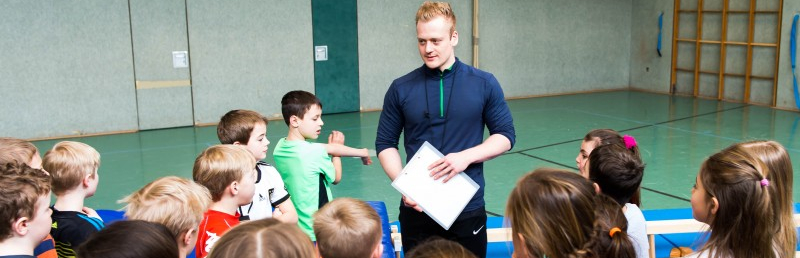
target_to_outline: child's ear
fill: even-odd
[[[297,128],[299,126],[299,122],[300,118],[295,115],[292,115],[289,120],[291,128],[292,127]]]
[[[12,233],[16,235],[23,236],[25,236],[28,232],[28,223],[30,222],[28,217],[21,217],[14,221],[13,220],[12,229]]]
[[[195,243],[195,242],[193,239],[194,236],[197,232],[197,230],[193,228],[191,229],[190,229],[183,235],[182,240],[182,244],[188,246]]]
[[[384,248],[382,243],[379,241],[376,247],[374,249],[371,258],[378,258],[382,257],[383,252]]]
[[[596,194],[600,194],[602,193],[601,189],[597,183],[593,183],[593,186]]]
[[[710,211],[712,215],[715,215],[717,212],[719,207],[719,203],[717,198],[716,197],[712,197],[711,200],[711,204],[710,202],[711,207]]]
[[[238,194],[238,190],[239,182],[233,181],[229,186],[229,190],[232,195],[236,195]]]
[[[238,141],[235,141],[231,144],[234,145],[242,145],[242,143]]]
[[[88,187],[90,186],[90,182],[93,178],[94,173],[86,175],[83,179],[82,182],[83,187]]]

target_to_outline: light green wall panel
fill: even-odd
[[[184,0],[139,0],[130,2],[131,24],[131,30],[133,37],[134,64],[136,81],[144,82],[163,81],[190,81],[190,68],[173,68],[172,51],[188,51],[188,40],[186,18],[186,8]],[[151,129],[193,125],[192,98],[190,85],[176,88],[137,89],[139,129]]]
[[[632,1],[631,35],[630,66],[630,86],[633,88],[659,92],[670,92],[670,76],[671,70],[673,21],[674,4],[672,0],[651,0],[649,1]],[[663,12],[661,37],[662,43],[660,57],[657,52],[658,28],[658,15]]]
[[[417,10],[424,0],[404,1],[376,0],[362,0],[357,3],[358,13],[359,77],[361,104],[363,109],[381,109],[385,93],[393,80],[423,65],[417,46],[415,16]],[[472,65],[472,0],[455,0],[450,2],[456,15],[457,21],[456,29],[459,34],[459,42],[456,48],[456,55],[461,61]]]
[[[193,92],[194,96],[194,118],[196,123],[216,123],[223,114],[232,109],[252,109],[268,116],[280,113],[280,99],[286,92],[298,89],[313,92],[314,86],[313,52],[311,22],[311,0],[297,1],[259,0],[231,1],[203,0],[187,1],[190,54]]]
[[[555,94],[593,90],[629,88],[629,78],[631,35],[631,0],[580,1],[576,0],[550,1],[535,1],[515,0],[485,3],[480,6],[480,62],[481,68],[494,74],[502,85],[507,97],[514,97],[544,94]]]
[[[191,86],[182,86],[180,87],[172,87],[145,89],[138,89],[137,93],[139,121],[139,128],[143,130],[183,126],[191,126],[193,114],[191,95]]]
[[[0,47],[2,54],[0,61],[0,92],[4,92],[0,105],[0,135],[23,138],[32,138],[119,131],[137,129],[136,106],[128,6],[128,0],[85,0],[63,1],[41,0],[0,0]]]

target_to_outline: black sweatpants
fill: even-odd
[[[399,218],[402,234],[402,239],[403,251],[407,254],[415,247],[419,244],[423,243],[428,239],[436,236],[457,242],[473,253],[478,257],[485,257],[487,250],[487,238],[486,225],[487,217],[484,206],[475,210],[462,213],[455,221],[448,231],[443,228],[426,214],[405,206],[401,201]]]

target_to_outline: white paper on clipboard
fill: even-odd
[[[447,183],[442,183],[444,177],[437,180],[430,176],[430,172],[427,168],[430,164],[444,156],[434,147],[426,141],[403,169],[398,177],[392,182],[392,186],[402,194],[417,202],[424,212],[441,226],[445,229],[449,228],[468,203],[479,189],[479,185],[466,175],[462,173],[458,173],[455,177],[451,178]]]

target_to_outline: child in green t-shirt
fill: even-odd
[[[283,96],[281,103],[284,120],[289,128],[287,137],[280,139],[275,148],[273,154],[277,169],[283,178],[286,187],[293,200],[298,216],[298,225],[311,239],[315,241],[312,216],[319,208],[332,199],[330,188],[330,183],[337,184],[341,180],[342,170],[340,156],[361,157],[363,164],[368,165],[372,163],[367,149],[356,149],[344,145],[344,136],[341,132],[333,131],[328,138],[328,144],[307,142],[308,139],[318,139],[323,123],[321,116],[322,104],[316,96],[306,91],[292,91]]]

